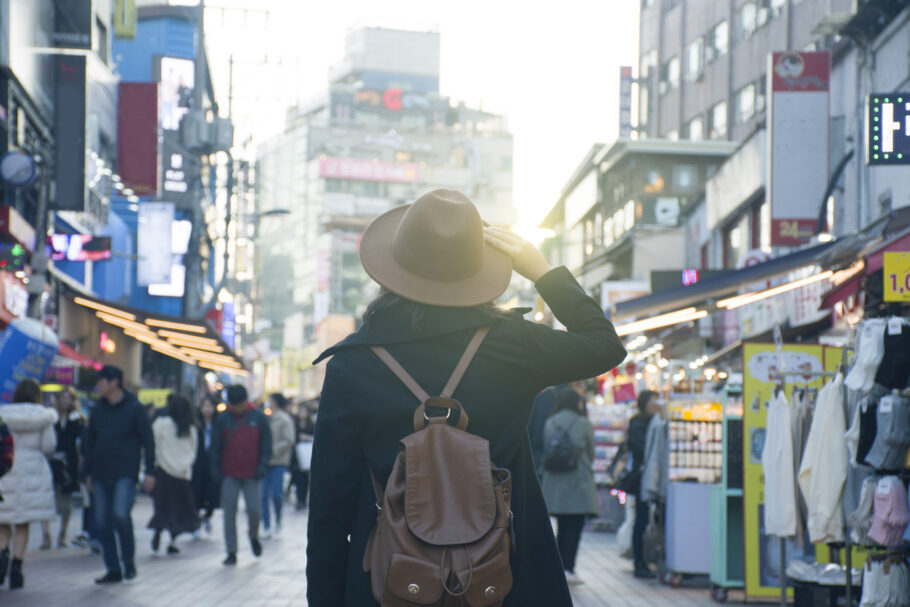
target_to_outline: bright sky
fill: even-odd
[[[638,0],[567,0],[543,5],[549,10],[528,10],[530,3],[513,0],[464,0],[442,3],[419,0],[340,0],[316,3],[294,0],[206,0],[209,57],[220,102],[226,106],[228,54],[234,54],[234,116],[240,133],[251,133],[258,140],[282,127],[285,108],[299,98],[310,100],[326,90],[328,68],[343,58],[345,31],[363,25],[441,32],[441,94],[506,116],[514,139],[514,201],[519,211],[519,228],[526,234],[554,204],[563,185],[593,142],[611,142],[618,133],[618,66],[637,64]]]

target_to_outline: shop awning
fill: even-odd
[[[618,303],[610,317],[615,321],[658,314],[729,295],[748,285],[769,280],[805,267],[817,264],[820,256],[829,249],[834,243],[829,242],[804,249],[775,259],[721,275],[711,277],[692,285],[669,289],[638,298]]]
[[[84,295],[75,295],[72,300],[75,304],[94,311],[95,315],[105,323],[118,327],[128,336],[148,345],[152,350],[181,361],[205,369],[238,375],[246,375],[242,360],[213,328],[203,320],[190,319],[153,314]]]

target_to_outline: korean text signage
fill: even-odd
[[[44,375],[58,349],[58,340],[56,334],[36,320],[17,318],[5,329],[0,337],[0,401],[10,402],[16,387],[22,379],[34,379],[40,381]]]
[[[364,159],[327,157],[320,159],[319,172],[320,177],[329,178],[385,182],[416,183],[419,178],[419,166],[415,163],[391,163]]]
[[[896,93],[872,94],[869,99],[869,109],[867,119],[867,163],[874,165],[882,164],[901,165],[910,164],[910,92]]]
[[[56,175],[56,198],[51,207],[56,210],[84,211],[85,207],[85,158],[86,108],[86,56],[58,55],[53,58],[56,79],[54,129],[56,144],[55,171]]]
[[[793,246],[808,242],[813,235],[819,207],[829,176],[829,102],[830,52],[772,52],[768,73],[771,95],[768,109],[770,129],[769,146],[769,190],[771,205],[771,245]]]
[[[55,48],[64,48],[86,50],[92,50],[92,0],[55,0],[53,42]]]
[[[910,252],[884,252],[883,257],[883,288],[884,302],[910,302]]]

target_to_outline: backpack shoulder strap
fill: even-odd
[[[466,348],[442,392],[440,396],[447,398],[451,398],[485,337],[489,333],[490,327],[481,327],[474,335]],[[371,346],[371,349],[418,399],[422,403],[431,397],[388,351],[387,349],[381,346]]]
[[[489,326],[481,328],[474,334],[441,394],[442,397],[451,398],[484,339],[490,330]]]
[[[387,350],[387,349],[381,346],[372,346],[370,348],[383,363],[387,365],[390,369],[402,382],[418,399],[422,403],[426,401],[430,396]]]

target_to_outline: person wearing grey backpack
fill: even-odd
[[[544,472],[542,482],[543,495],[550,515],[557,518],[557,543],[567,580],[571,585],[583,582],[575,572],[576,558],[586,517],[598,515],[600,508],[593,474],[594,436],[593,426],[586,416],[582,398],[574,389],[562,388],[555,395],[555,410],[544,425],[545,444],[550,448],[544,459]],[[558,452],[562,454],[560,458],[554,457]]]

